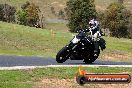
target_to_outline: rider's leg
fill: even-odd
[[[94,41],[94,56],[97,56],[99,48],[99,43],[98,45],[97,41]]]
[[[97,56],[99,48],[98,39],[98,37],[99,35],[97,31],[93,36],[94,40],[94,56]]]

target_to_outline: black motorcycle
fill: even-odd
[[[94,46],[95,48],[94,43],[92,39],[90,34],[89,36],[86,31],[82,30],[80,31],[79,32],[72,40],[71,40],[69,44],[68,44],[59,51],[56,56],[56,60],[58,63],[62,63],[66,61],[67,59],[76,60],[83,60],[86,64],[94,62],[98,57],[100,53],[100,48],[102,51],[106,48],[105,44],[106,46],[105,40],[102,38],[100,38],[98,42],[99,46],[100,47],[98,51],[97,56],[94,56]]]

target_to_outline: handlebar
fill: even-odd
[[[76,32],[80,33],[78,32],[89,32],[90,30],[89,29],[83,30],[85,29],[80,29]]]

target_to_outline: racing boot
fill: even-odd
[[[94,49],[95,47],[94,52],[94,56],[97,57],[98,55],[99,45],[96,40],[94,43]]]

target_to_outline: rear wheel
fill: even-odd
[[[62,63],[66,61],[67,59],[67,57],[69,53],[67,50],[67,47],[62,48],[59,52],[58,52],[56,56],[56,60],[58,63]]]

